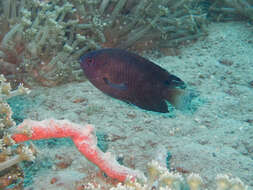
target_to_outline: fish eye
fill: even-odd
[[[91,65],[95,63],[93,58],[89,57],[86,59],[87,64],[90,65]]]

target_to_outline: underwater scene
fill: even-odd
[[[253,0],[0,0],[0,190],[253,190]]]

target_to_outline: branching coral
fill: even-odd
[[[1,70],[7,74],[13,74],[17,77],[24,79],[26,83],[35,80],[46,86],[53,86],[63,82],[76,79],[79,74],[79,64],[76,62],[80,55],[90,50],[97,49],[103,47],[110,47],[129,48],[136,51],[155,48],[165,48],[172,47],[186,41],[194,39],[206,34],[205,28],[206,24],[206,15],[198,6],[198,1],[195,2],[186,0],[181,1],[147,0],[136,1],[130,0],[121,0],[117,1],[109,0],[98,0],[94,1],[82,0],[59,0],[55,1],[23,0],[7,0],[0,2],[2,7],[6,7],[0,13],[1,30],[0,39],[0,64],[5,68]]]
[[[216,0],[212,5],[210,8],[210,11],[213,12],[212,14],[214,18],[219,21],[227,21],[236,20],[244,18],[246,18],[252,21],[253,21],[253,1],[251,0]]]
[[[55,1],[55,3],[47,3],[34,0],[30,1],[7,0],[2,4],[10,9],[18,10],[19,14],[15,14],[15,17],[8,15],[12,15],[13,10],[2,15],[3,25],[4,28],[10,28],[7,32],[3,31],[4,35],[2,36],[1,45],[2,59],[1,64],[5,66],[2,70],[3,73],[8,74],[15,74],[15,78],[20,75],[22,79],[26,78],[26,84],[29,80],[33,80],[35,79],[42,84],[47,86],[58,84],[63,78],[71,80],[71,76],[73,76],[76,68],[72,67],[73,59],[70,55],[73,50],[68,44],[78,40],[71,40],[68,36],[76,30],[73,27],[77,21],[74,14],[75,12],[71,4],[66,1]],[[66,61],[69,64],[65,64]]]
[[[159,162],[153,161],[148,164],[148,178],[147,182],[127,181],[123,184],[119,184],[115,187],[111,188],[111,190],[147,190],[151,189],[164,190],[194,190],[209,189],[204,186],[204,182],[202,178],[197,174],[191,174],[185,178],[178,173],[169,172],[166,168],[160,166]],[[247,186],[238,178],[230,178],[226,175],[218,175],[216,178],[216,190],[247,190]]]
[[[104,27],[104,33],[106,41],[102,46],[111,47],[128,48],[139,51],[142,50],[156,48],[174,47],[182,42],[199,37],[205,34],[206,20],[206,15],[197,5],[199,1],[194,2],[185,0],[180,2],[176,1],[162,1],[164,0],[150,1],[119,1],[113,5],[109,5],[102,16],[107,15],[108,22]],[[110,12],[111,7],[115,7],[111,15]],[[114,12],[121,13],[115,16]],[[116,8],[121,7],[120,11]],[[125,2],[125,6],[121,5]]]
[[[12,112],[10,107],[6,102],[6,100],[14,96],[17,96],[23,94],[29,93],[29,91],[26,87],[25,89],[22,84],[15,90],[12,90],[11,87],[10,83],[8,83],[3,75],[0,75],[0,114],[1,118],[0,122],[0,129],[7,128],[14,126],[15,124],[11,117],[12,116]]]
[[[16,164],[22,161],[27,160],[33,160],[34,158],[33,151],[33,147],[23,146],[25,145],[20,145],[15,148],[10,147],[15,143],[10,137],[8,132],[7,134],[7,130],[11,127],[15,126],[15,122],[12,119],[12,113],[11,109],[6,100],[14,96],[20,95],[22,94],[29,93],[29,90],[25,88],[21,85],[15,90],[11,89],[10,83],[6,82],[6,80],[3,75],[0,75],[0,189],[4,188],[8,186],[19,179],[23,178],[22,172]],[[20,183],[22,183],[22,179]]]

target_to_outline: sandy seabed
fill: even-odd
[[[181,48],[180,56],[170,56],[151,60],[182,79],[192,88],[200,93],[198,107],[193,113],[175,110],[172,117],[168,114],[160,114],[143,110],[114,99],[102,93],[87,81],[82,83],[72,83],[52,88],[34,88],[28,97],[37,104],[27,111],[27,117],[32,119],[41,120],[49,118],[66,119],[78,123],[90,123],[96,126],[96,132],[104,134],[110,139],[108,143],[108,150],[119,156],[123,157],[125,165],[144,171],[148,162],[163,157],[163,149],[167,150],[171,154],[170,167],[188,173],[199,173],[203,178],[208,189],[216,189],[214,180],[217,174],[226,174],[238,177],[249,186],[249,189],[253,189],[253,84],[253,27],[245,23],[234,22],[230,23],[215,23],[208,25],[209,34],[205,39],[199,40],[194,44]],[[32,178],[33,182],[25,189],[32,190],[74,189],[75,184],[91,174],[99,170],[89,163],[76,149],[73,144],[60,142],[56,145],[43,141],[47,145],[39,147],[39,154],[34,164],[37,168],[36,172]],[[59,164],[62,160],[68,163],[66,167]],[[47,169],[46,161],[52,163]]]

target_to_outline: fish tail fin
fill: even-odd
[[[191,106],[191,103],[194,98],[198,96],[193,90],[187,89],[174,88],[172,89],[167,89],[165,95],[165,99],[169,101],[169,103],[177,109],[182,110],[189,110]]]

